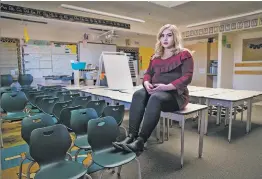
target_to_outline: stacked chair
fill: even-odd
[[[120,175],[122,166],[134,160],[138,162],[138,178],[141,178],[140,164],[136,157],[136,154],[132,152],[127,153],[114,148],[112,142],[116,141],[120,134],[120,129],[124,116],[124,105],[112,106],[107,106],[105,100],[92,101],[90,96],[80,96],[77,91],[73,91],[65,90],[55,86],[42,88],[39,90],[28,88],[15,93],[11,92],[4,92],[1,98],[1,104],[7,113],[3,120],[9,119],[12,120],[22,120],[22,126],[21,133],[22,137],[29,147],[29,151],[26,153],[25,158],[22,159],[19,171],[19,178],[22,178],[22,165],[26,159],[30,161],[26,174],[27,178],[30,178],[30,169],[36,162],[40,167],[35,176],[35,179],[44,179],[48,178],[55,179],[66,179],[91,178],[90,174],[100,171],[101,173],[100,177],[101,179],[105,170],[118,168],[117,174]],[[92,156],[91,164],[87,167],[78,161],[80,151]],[[78,148],[73,157],[70,155],[73,146]],[[38,112],[32,110],[25,112],[26,106],[30,106]],[[76,137],[73,142],[69,133],[74,133]]]

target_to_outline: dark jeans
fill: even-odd
[[[135,92],[133,96],[129,114],[129,133],[135,136],[139,136],[143,138],[145,142],[146,142],[155,128],[158,123],[160,116],[161,111],[166,112],[170,112],[177,111],[179,108],[176,100],[168,91],[166,92],[157,92],[151,95],[143,88]],[[140,125],[142,121],[143,119],[143,124],[140,133],[139,132]]]

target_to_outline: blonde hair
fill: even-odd
[[[160,39],[162,34],[164,30],[168,29],[172,32],[173,36],[173,42],[174,40],[173,49],[173,54],[176,55],[182,51],[186,50],[190,52],[191,53],[188,49],[183,48],[182,40],[183,42],[182,36],[180,32],[177,27],[177,26],[171,24],[167,24],[163,26],[162,26],[159,31],[157,35],[157,42],[155,46],[155,53],[153,57],[153,58],[160,57],[164,54],[164,48],[161,44]]]

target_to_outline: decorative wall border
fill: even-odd
[[[78,22],[82,23],[98,25],[109,26],[126,29],[131,29],[130,24],[119,22],[106,20],[94,18],[79,16],[72,15],[54,12],[41,10],[12,5],[6,4],[1,3],[1,11],[3,12],[15,14],[19,14],[28,16],[43,17],[49,19],[54,19],[63,21]]]
[[[255,19],[248,20],[244,20],[236,22],[224,24],[208,27],[206,27],[198,29],[190,30],[183,32],[182,33],[182,37],[186,39],[186,38],[201,37],[199,36],[213,35],[217,34],[220,32],[230,32],[234,31],[250,29],[262,26],[262,18],[253,18]]]
[[[21,69],[22,65],[21,67],[22,62],[21,59],[20,40],[15,38],[1,37],[0,40],[2,42],[7,42],[16,43],[17,53],[18,66],[18,70],[19,74],[22,74],[22,67]]]

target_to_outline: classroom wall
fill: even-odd
[[[256,90],[258,90],[262,91],[262,75],[244,75],[234,74],[233,72],[233,88],[236,89]],[[234,59],[234,63],[242,63],[240,62],[248,63],[252,63],[252,60],[248,62],[246,61],[242,61],[243,40],[243,39],[256,38],[262,37],[262,30],[255,32],[254,31],[250,32],[248,31],[241,33],[236,34],[234,40],[233,47],[234,45],[234,53],[233,55]],[[234,71],[237,70],[258,70],[262,71],[262,67],[237,67],[233,66]],[[253,62],[258,62],[262,62],[262,58],[261,61],[253,61]]]
[[[207,85],[207,69],[208,51],[208,43],[205,41],[201,42],[197,42],[194,44],[187,42],[189,43],[185,43],[185,47],[196,52],[193,54],[194,64],[194,69],[193,78],[191,84],[192,85],[197,86],[201,86],[206,87]]]
[[[232,83],[233,79],[233,68],[232,68],[234,65],[234,49],[232,46],[234,39],[234,35],[232,34],[224,34],[220,33],[218,39],[218,72],[217,87],[222,88],[227,88],[232,89],[233,87]],[[227,42],[226,44],[223,44],[222,40],[222,36],[226,36]]]

